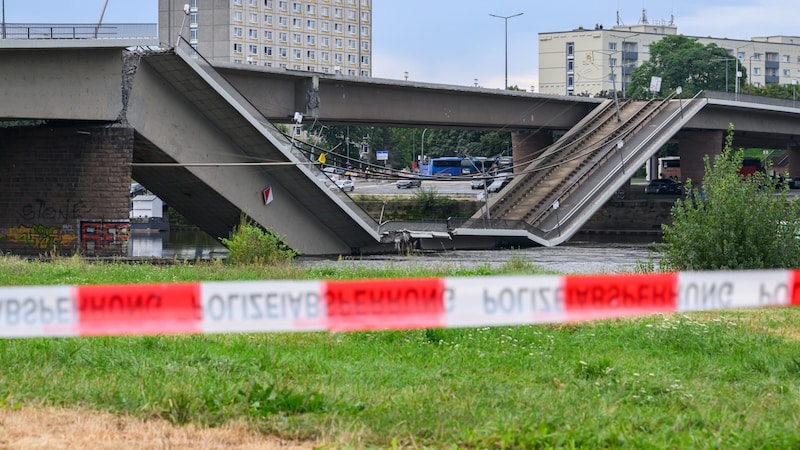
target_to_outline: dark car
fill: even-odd
[[[651,181],[645,188],[645,194],[678,195],[682,194],[682,186],[680,182],[670,179],[657,179]]]
[[[473,179],[471,182],[471,189],[483,189],[485,185],[485,179],[481,178],[477,178],[479,179]]]

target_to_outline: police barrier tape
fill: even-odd
[[[0,287],[0,337],[18,337],[214,333],[363,330],[517,325],[591,320],[657,313],[763,307],[800,304],[799,271],[743,271],[739,272],[691,272],[615,275],[448,277],[440,278],[355,280],[349,281],[261,281],[160,284]]]

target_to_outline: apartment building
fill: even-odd
[[[624,92],[634,69],[650,58],[649,47],[665,36],[677,34],[677,28],[672,20],[649,23],[645,21],[633,26],[617,25],[607,29],[600,24],[591,29],[578,28],[572,31],[539,33],[539,92],[562,95],[584,95],[616,90]],[[775,83],[795,85],[800,78],[800,37],[784,36],[755,37],[750,40],[704,37],[693,37],[703,44],[714,43],[730,53],[730,60],[725,60],[730,66],[729,92],[735,92],[737,88],[736,66],[734,57],[741,62],[748,74],[747,82],[759,86]]]
[[[371,0],[159,0],[159,35],[164,44],[175,45],[180,34],[204,57],[209,60],[326,73],[340,73],[345,75],[369,77],[372,72],[372,17]]]

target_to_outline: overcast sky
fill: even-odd
[[[797,0],[568,0],[373,0],[373,77],[402,79],[407,71],[410,80],[472,86],[477,78],[480,87],[503,88],[505,73],[505,24],[508,24],[508,83],[527,90],[538,83],[538,33],[570,30],[579,27],[592,28],[598,23],[608,28],[616,24],[617,10],[624,25],[638,24],[645,8],[649,22],[668,21],[673,15],[679,33],[691,36],[706,36],[748,39],[754,36],[800,35],[800,25],[797,20]],[[105,0],[2,0],[5,6],[6,23],[96,23]],[[156,23],[158,0],[110,0],[104,18],[104,23]],[[510,16],[519,13],[524,14],[506,21],[489,15]]]

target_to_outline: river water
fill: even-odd
[[[461,250],[403,255],[376,255],[335,258],[298,257],[296,263],[302,267],[368,267],[379,268],[389,266],[397,268],[423,265],[431,267],[464,268],[486,267],[497,268],[512,260],[524,261],[545,269],[561,273],[592,274],[632,272],[637,265],[655,263],[656,256],[654,244],[635,242],[615,243],[577,242],[554,247],[539,247],[505,250]],[[187,260],[210,259],[227,256],[226,248],[205,233],[190,231],[171,231],[166,233],[134,234],[130,236],[128,256],[135,258],[153,258]]]

